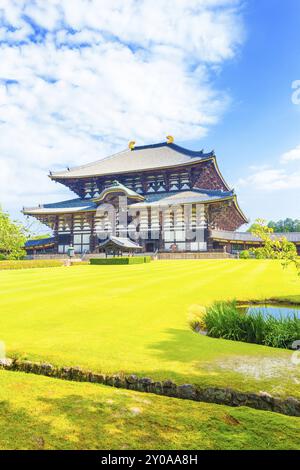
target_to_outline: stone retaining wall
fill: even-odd
[[[148,253],[136,253],[135,256],[151,256],[152,258],[168,260],[173,259],[223,259],[236,258],[236,256],[229,253],[219,252],[178,252],[174,253],[170,252],[161,252],[156,254],[152,253]],[[37,254],[35,255],[27,255],[24,259],[36,260],[55,259],[59,259],[66,260],[70,258],[65,254]],[[93,254],[86,254],[82,257],[83,261],[88,261],[92,258],[104,258],[106,257],[104,253],[95,253]],[[81,260],[81,255],[77,255],[73,259]]]
[[[188,252],[179,252],[175,253],[165,252],[161,252],[163,253],[158,253],[158,259],[168,260],[175,259],[227,259],[236,257],[228,253],[220,252],[194,252],[196,253]]]
[[[241,406],[246,406],[260,410],[270,411],[292,416],[300,417],[300,400],[291,397],[283,399],[284,398],[274,397],[266,393],[249,393],[236,391],[232,389],[226,388],[208,387],[204,388],[190,384],[177,385],[173,382],[169,380],[161,381],[155,381],[150,378],[146,377],[141,378],[135,375],[107,375],[93,372],[76,367],[56,367],[48,363],[40,363],[7,359],[2,359],[0,362],[0,368],[12,371],[18,371],[51,377],[74,381],[97,383],[115,387],[167,396],[181,399],[185,399],[202,402],[213,403],[236,407]]]
[[[51,253],[47,254],[43,254],[27,255],[25,257],[26,260],[52,260],[59,259],[61,260],[68,259],[68,256],[65,254],[60,254]]]

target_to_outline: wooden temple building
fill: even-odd
[[[53,230],[53,239],[38,240],[26,246],[27,253],[54,253],[65,254],[71,245],[78,254],[99,252],[109,238],[117,247],[119,239],[121,245],[127,239],[128,247],[132,241],[144,252],[169,251],[234,251],[236,245],[245,247],[249,241],[255,245],[255,240],[239,239],[237,229],[248,221],[239,206],[235,192],[226,183],[219,169],[214,152],[193,151],[175,144],[172,137],[168,135],[167,142],[136,147],[134,142],[130,142],[128,149],[92,163],[58,172],[50,172],[51,179],[68,187],[77,197],[69,200],[57,203],[44,204],[37,207],[23,209],[23,213],[34,217]]]

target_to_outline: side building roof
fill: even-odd
[[[255,236],[249,232],[236,232],[217,230],[211,230],[211,237],[215,240],[222,240],[231,242],[235,242],[256,243],[261,242],[261,239]],[[285,237],[288,241],[296,243],[300,243],[300,232],[283,232],[279,233],[275,232],[271,235],[274,239],[282,237]]]
[[[52,246],[55,244],[55,238],[53,237],[49,237],[47,238],[31,240],[27,240],[25,243],[25,249],[33,249],[45,247]]]

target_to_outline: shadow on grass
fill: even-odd
[[[294,395],[295,382],[300,376],[291,364],[290,351],[266,347],[266,346],[203,336],[188,330],[174,329],[165,330],[169,337],[162,341],[151,344],[148,348],[159,358],[161,365],[160,370],[152,370],[152,377],[161,380],[171,379],[178,384],[191,383],[206,387],[212,386],[233,388],[240,391],[257,392],[262,390],[281,395],[289,394]],[[139,371],[139,375],[149,376],[149,371]]]
[[[276,355],[276,351],[262,345],[237,341],[233,341],[220,338],[214,338],[199,334],[194,332],[190,329],[180,329],[170,328],[164,331],[168,334],[168,338],[162,341],[150,344],[149,347],[162,361],[174,361],[184,363],[199,363],[199,366],[208,362],[217,361],[222,358],[236,356],[240,358],[244,355]]]
[[[170,427],[166,421],[167,417],[160,416],[150,399],[143,394],[126,390],[109,390],[103,397],[103,390],[99,389],[99,398],[84,398],[80,395],[73,394],[60,398],[38,398],[42,402],[50,406],[51,415],[62,417],[74,426],[73,443],[73,448],[80,449],[94,449],[98,450],[113,449],[141,449],[169,448],[170,442],[168,431],[173,431],[174,423]]]
[[[288,418],[269,413],[256,411],[243,408],[236,410],[214,405],[190,403],[180,400],[171,400],[164,397],[160,398],[149,395],[123,390],[109,390],[99,386],[99,395],[96,390],[90,398],[74,393],[58,397],[37,397],[36,406],[42,417],[34,416],[23,409],[16,410],[8,401],[0,401],[0,449],[93,449],[99,450],[154,449],[176,449],[229,448],[286,448],[296,448],[299,443],[297,439],[297,424],[295,418]],[[285,424],[284,437],[286,443],[282,441],[282,428]],[[256,425],[258,417],[260,421],[259,432]]]
[[[42,414],[35,416],[23,408],[14,407],[7,401],[0,401],[0,449],[11,450],[38,450],[53,449],[70,450],[74,449],[91,450],[162,448],[168,449],[171,444],[169,433],[173,434],[175,422],[168,423],[168,417],[161,416],[151,402],[145,395],[121,389],[118,394],[116,390],[109,390],[102,399],[92,398],[86,398],[81,395],[71,394],[58,398],[38,397],[41,407],[37,406],[37,410]],[[99,398],[104,393],[99,387]],[[168,406],[163,402],[162,411]],[[57,388],[61,385],[57,379]]]
[[[11,406],[10,401],[0,401],[0,449],[12,450],[23,449],[42,450],[46,448],[48,443],[53,443],[56,439],[52,433],[51,426],[47,423],[34,417],[23,408],[18,409]]]

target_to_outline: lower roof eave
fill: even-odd
[[[155,207],[170,207],[176,205],[203,204],[215,204],[232,200],[244,223],[248,223],[248,220],[240,208],[235,194],[222,197],[210,197],[209,199],[193,198],[187,198],[186,200],[178,198],[179,199],[160,200],[153,202],[148,201],[133,203],[130,207],[134,209],[139,209]],[[76,207],[55,207],[51,208],[47,207],[23,208],[22,214],[35,217],[50,217],[68,214],[72,215],[73,214],[96,213],[98,207],[92,207],[87,205],[82,207],[74,206]]]

